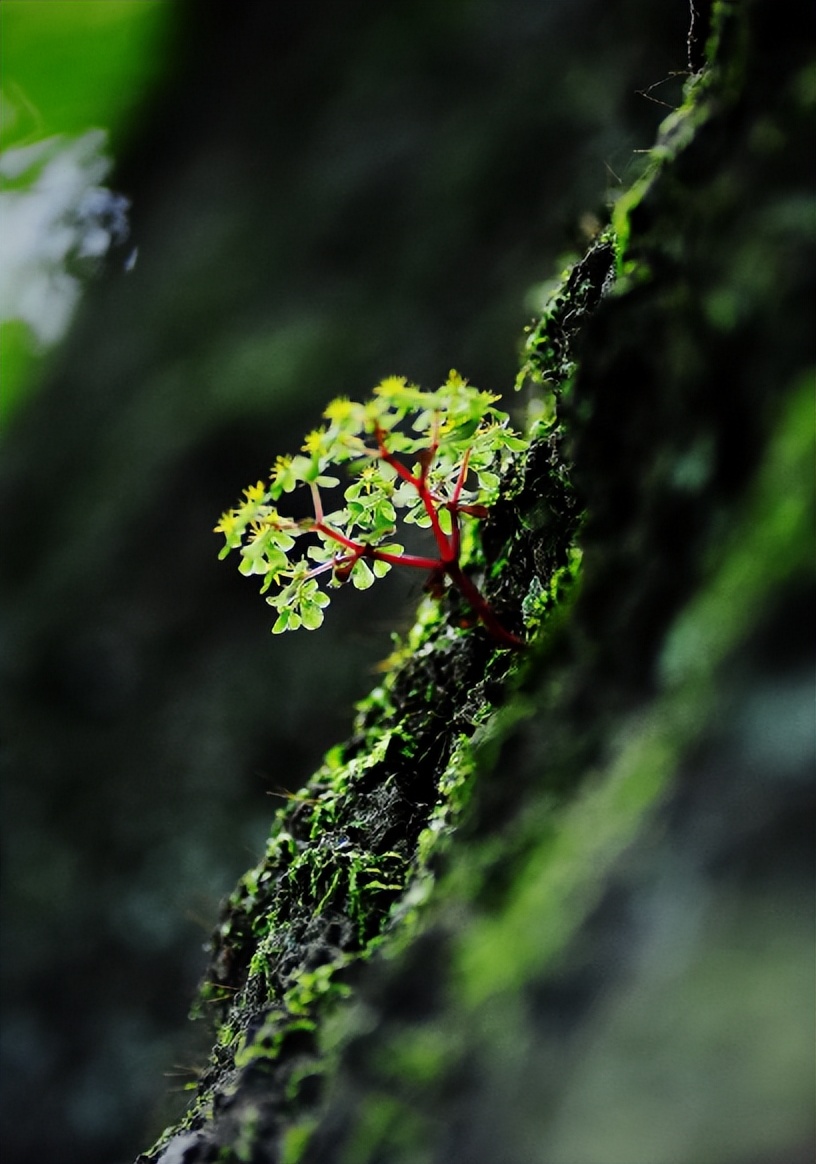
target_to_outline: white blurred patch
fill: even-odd
[[[8,149],[0,157],[0,320],[18,319],[27,323],[41,346],[50,346],[64,335],[81,292],[82,276],[91,273],[112,247],[125,241],[128,234],[128,200],[101,185],[112,165],[105,153],[107,138],[103,130],[92,130],[77,138],[51,137],[26,146]]]

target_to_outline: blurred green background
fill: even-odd
[[[364,394],[384,375],[399,372],[432,387],[454,366],[479,386],[501,391],[513,384],[523,332],[547,283],[604,219],[617,192],[634,174],[679,89],[685,64],[687,4],[591,0],[396,0],[392,3],[177,0],[3,0],[1,186],[7,212],[2,334],[3,687],[3,1159],[18,1164],[99,1164],[132,1158],[176,1111],[208,1041],[205,1029],[191,1035],[185,1019],[221,896],[260,852],[278,794],[300,784],[351,724],[353,701],[366,693],[419,592],[413,579],[391,578],[372,592],[339,596],[320,635],[269,636],[272,613],[231,563],[218,563],[217,515],[283,451],[294,451],[331,396]],[[130,201],[130,236],[123,238],[124,198]]]
[[[9,288],[0,308],[0,368],[2,372],[0,422],[9,417],[26,391],[32,391],[40,372],[43,353],[30,326],[19,318],[21,271],[9,262],[9,235],[19,216],[9,206],[10,197],[37,203],[38,168],[29,164],[17,181],[9,181],[8,160],[18,158],[23,165],[51,142],[64,148],[93,128],[104,127],[113,155],[123,146],[147,94],[167,65],[166,50],[172,12],[166,0],[79,0],[5,0],[0,7],[0,149],[4,156],[1,193],[6,215],[6,245],[1,244],[5,271],[0,277]],[[28,254],[41,252],[46,240],[41,235],[38,249],[33,238],[26,241]]]

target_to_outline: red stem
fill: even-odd
[[[446,565],[455,561],[458,555],[458,551],[454,539],[447,536],[442,529],[439,520],[438,512],[434,505],[430,492],[423,481],[419,490],[421,499],[431,522],[431,527],[440,552],[441,561]]]
[[[504,627],[478,589],[468,576],[464,573],[458,563],[451,563],[445,567],[446,572],[451,581],[465,598],[478,618],[495,638],[515,648],[522,648],[527,645],[522,639],[510,632]]]
[[[438,512],[426,483],[426,479],[432,458],[428,458],[427,464],[423,466],[421,476],[417,477],[390,452],[385,444],[385,433],[378,427],[374,430],[381,458],[394,468],[398,475],[411,484],[417,491],[431,523],[431,528],[440,553],[440,557],[443,563],[454,561],[456,557],[456,552],[451,541],[442,529],[439,521]],[[434,445],[431,450],[435,451]]]
[[[445,564],[441,560],[408,554],[394,554],[369,547],[365,547],[365,556],[396,565],[415,567],[427,570],[436,570]]]
[[[458,502],[467,475],[470,450],[466,450],[457,478],[451,500],[443,504],[451,514],[452,530],[450,537],[442,530],[432,494],[426,484],[428,473],[437,445],[435,441],[430,448],[430,454],[423,460],[421,476],[417,477],[388,450],[384,442],[385,435],[378,425],[375,432],[380,457],[393,467],[396,473],[416,489],[430,518],[432,530],[441,556],[437,559],[409,554],[394,554],[348,538],[325,522],[318,488],[315,484],[311,485],[315,517],[314,529],[340,544],[350,552],[352,563],[363,556],[388,563],[432,571],[442,570],[467,601],[476,616],[496,639],[514,648],[525,648],[525,642],[505,628],[473,582],[463,571],[458,561],[461,543]]]
[[[471,449],[469,448],[465,451],[451,500],[451,504],[456,506],[460,497],[464,483],[468,470],[468,466],[471,453]]]
[[[366,547],[363,543],[359,543],[352,540],[326,524],[323,520],[318,520],[313,528],[316,532],[321,532],[345,547],[358,557],[362,555]]]
[[[429,570],[434,570],[445,564],[441,560],[432,558],[408,554],[397,554],[380,550],[365,543],[353,541],[323,521],[317,521],[313,528],[316,532],[320,532],[343,546],[350,551],[354,558],[366,557],[386,562],[393,565],[400,565]]]

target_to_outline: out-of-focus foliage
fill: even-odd
[[[120,222],[125,204],[99,185],[111,167],[107,155],[108,140],[114,152],[125,141],[132,119],[164,65],[163,49],[170,18],[167,0],[5,0],[0,6],[0,202],[4,226],[0,243],[0,420],[8,418],[37,378],[42,355],[65,331],[81,289],[75,261],[100,257],[123,230]],[[120,218],[117,232],[106,230],[111,216]]]
[[[127,126],[163,66],[161,48],[168,15],[167,0],[59,0],[5,0],[0,7],[0,61],[2,65],[2,106],[0,112],[0,148],[7,148],[57,133],[79,134],[92,125],[106,125],[116,146],[122,140]]]

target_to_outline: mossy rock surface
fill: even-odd
[[[812,822],[813,438],[813,278],[816,262],[812,141],[816,118],[816,58],[809,17],[797,3],[714,4],[706,68],[689,80],[684,104],[665,121],[648,174],[618,202],[613,227],[565,277],[526,343],[520,380],[545,409],[470,560],[501,616],[533,639],[526,653],[503,650],[481,629],[465,627],[455,600],[427,601],[391,668],[360,707],[354,734],[278,814],[264,860],[241,880],[223,912],[201,1001],[219,1015],[215,1048],[188,1117],[139,1160],[144,1164],[423,1161],[577,1164],[735,1164],[805,1159],[813,1142],[810,971],[813,954],[808,820]]]

